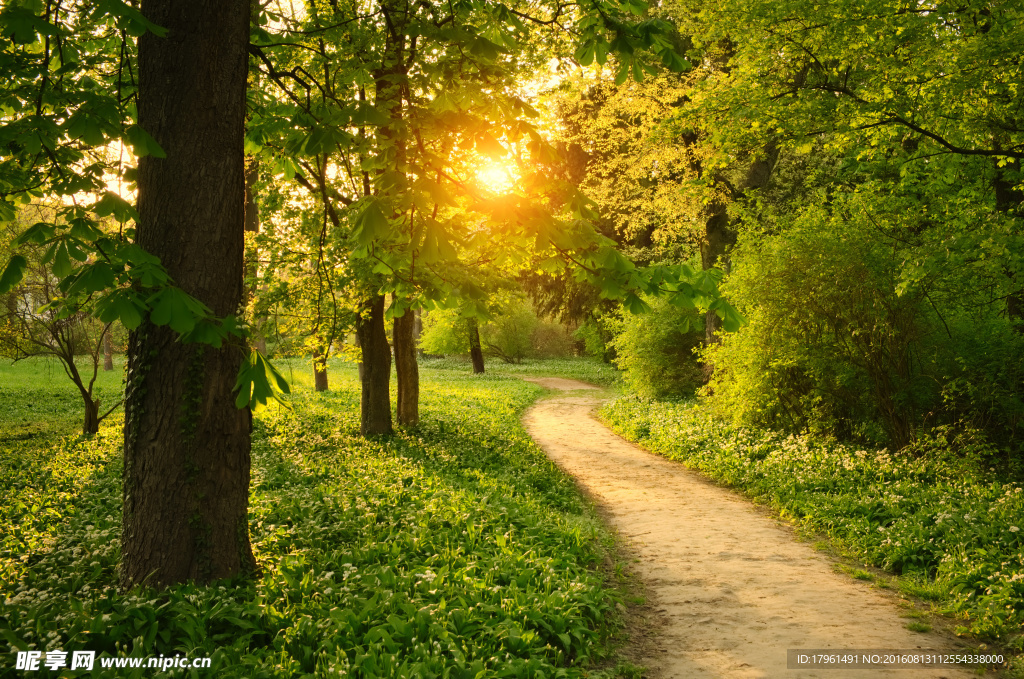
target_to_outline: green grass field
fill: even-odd
[[[106,656],[209,655],[218,677],[583,676],[609,649],[619,594],[608,586],[601,568],[610,539],[573,485],[534,445],[519,424],[520,414],[543,390],[507,374],[472,375],[467,365],[426,363],[422,372],[421,426],[382,442],[358,437],[358,390],[354,364],[331,363],[331,391],[313,394],[308,362],[295,359],[279,364],[294,386],[293,411],[271,406],[255,418],[250,516],[253,546],[263,573],[257,580],[119,593],[115,589],[120,519],[120,423],[113,416],[91,440],[80,437],[78,394],[57,368],[40,361],[0,365],[0,405],[7,414],[0,421],[0,511],[5,530],[0,548],[0,584],[6,601],[0,619],[0,637],[15,650],[95,650]],[[546,371],[583,378],[600,370],[566,364]],[[103,374],[100,395],[115,396],[122,372]],[[126,676],[126,669],[97,669],[90,676]]]

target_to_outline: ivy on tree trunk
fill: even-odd
[[[164,39],[148,33],[139,39],[139,125],[158,142],[166,156],[140,158],[138,185],[138,243],[162,262],[178,286],[207,305],[218,317],[236,313],[243,299],[244,160],[243,145],[250,4],[247,0],[143,0],[141,11],[151,21],[169,30]],[[129,338],[126,399],[121,583],[124,588],[143,583],[159,586],[227,577],[256,568],[248,535],[247,507],[250,473],[250,411],[235,408],[233,388],[244,353],[239,346],[208,347],[182,343],[171,329],[144,322]]]

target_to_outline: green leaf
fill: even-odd
[[[140,158],[151,154],[154,158],[166,158],[166,154],[153,137],[136,124],[129,127],[126,131],[126,136],[129,142],[133,147],[135,155]]]
[[[101,126],[90,117],[78,111],[70,120],[67,130],[68,134],[71,138],[78,139],[90,146],[100,146],[104,144],[105,138]]]
[[[73,270],[68,249],[67,243],[63,241],[56,243],[52,267],[53,272],[58,278],[63,278],[71,274]]]
[[[497,139],[488,132],[484,131],[475,136],[476,149],[480,152],[493,158],[499,158],[506,155],[506,150]]]
[[[119,289],[106,294],[97,301],[94,313],[103,323],[109,323],[118,320],[129,330],[134,330],[140,325],[147,307],[139,294],[130,289]]]
[[[615,85],[618,86],[624,84],[628,78],[631,60],[624,60],[620,62],[619,68],[614,81]]]
[[[134,37],[139,37],[148,31],[159,37],[165,37],[168,30],[148,20],[140,11],[120,0],[99,0],[96,5],[96,9],[93,15],[94,19],[105,14],[114,17],[119,28],[123,28]]]
[[[280,396],[290,393],[289,385],[280,373],[260,352],[255,349],[243,360],[234,389],[238,391],[235,402],[237,408],[249,407],[255,411],[272,399],[290,409],[290,405]]]
[[[163,288],[146,300],[152,311],[149,319],[156,325],[169,325],[172,329],[181,334],[187,333],[193,329],[198,321],[211,315],[208,309],[200,302],[179,288],[172,286],[168,286]]]
[[[0,276],[0,294],[6,293],[12,290],[23,278],[25,269],[27,268],[27,260],[22,255],[13,255]]]
[[[390,226],[389,221],[382,210],[378,200],[370,199],[364,209],[355,219],[353,234],[360,245],[368,245],[375,240],[388,234]]]
[[[42,244],[54,237],[56,230],[56,226],[52,224],[42,222],[38,222],[27,229],[15,239],[13,245],[18,246],[23,245],[27,243]]]
[[[596,55],[596,46],[594,41],[588,40],[579,45],[574,54],[575,60],[581,65],[586,67],[592,64]]]
[[[139,217],[137,211],[130,203],[111,191],[106,191],[100,199],[92,207],[93,212],[100,218],[110,216],[114,216],[118,222],[126,222],[130,220],[138,221]]]
[[[104,260],[83,266],[70,280],[70,284],[67,288],[66,293],[69,297],[78,294],[92,294],[116,286],[116,276],[110,264]]]

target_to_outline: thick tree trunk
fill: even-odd
[[[361,432],[363,436],[378,435],[389,435],[393,432],[389,388],[390,384],[391,356],[384,322],[385,308],[385,299],[383,295],[376,295],[364,304],[364,314],[358,317],[356,325],[356,333],[362,353],[360,376],[361,382]]]
[[[313,367],[314,373],[315,391],[322,392],[328,390],[328,377],[325,352],[321,346],[315,346],[313,354]]]
[[[113,349],[111,335],[111,329],[107,328],[104,333],[103,341],[104,359],[104,371],[112,371],[114,367],[113,362]]]
[[[394,319],[393,340],[397,378],[397,413],[399,424],[406,426],[417,426],[419,418],[418,413],[419,379],[415,340],[415,312],[408,308],[403,315]]]
[[[476,318],[467,319],[469,334],[470,352],[474,374],[481,374],[485,372],[485,367],[479,332],[478,322]]]
[[[206,304],[218,317],[235,313],[243,299],[244,160],[243,143],[250,0],[143,0],[141,10],[148,19],[169,30],[163,39],[148,33],[139,39],[139,125],[161,145],[167,158],[144,157],[139,161],[138,244],[159,257],[177,285]],[[243,354],[236,345],[220,349],[180,343],[174,331],[145,322],[130,336],[125,410],[124,485],[121,579],[123,588],[145,582],[156,586],[223,578],[256,568],[248,535],[247,507],[250,471],[250,411],[234,407],[233,388]]]

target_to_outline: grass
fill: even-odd
[[[561,377],[578,380],[599,386],[617,388],[621,386],[621,372],[609,364],[593,358],[541,359],[526,359],[520,364],[507,364],[489,357],[486,361],[486,375],[509,377],[535,376],[550,377]],[[473,370],[468,358],[463,357],[428,358],[421,362],[421,369],[425,370],[440,369],[471,374]]]
[[[50,358],[32,358],[13,363],[8,359],[0,358],[0,411],[3,415],[0,425],[0,446],[11,445],[17,441],[36,439],[38,443],[81,429],[83,416],[83,404],[80,396],[58,360]],[[97,377],[95,397],[102,400],[101,413],[120,398],[123,374],[123,360],[117,360],[113,371],[103,371],[101,367]],[[82,360],[76,363],[83,377],[92,373],[91,361]]]
[[[781,514],[812,530],[827,534],[842,552],[857,555],[863,562],[898,574],[897,587],[906,594],[937,602],[938,609],[958,619],[957,633],[998,641],[1019,652],[1024,642],[1021,632],[1024,614],[1024,488],[998,478],[985,464],[955,456],[911,457],[759,431],[736,428],[712,418],[697,402],[659,403],[626,396],[606,405],[601,416],[621,435],[770,504]]]
[[[209,655],[218,677],[500,677],[582,677],[607,653],[621,595],[607,586],[600,568],[608,535],[570,480],[546,458],[523,431],[518,417],[543,389],[497,371],[480,377],[447,365],[425,365],[422,373],[421,426],[378,441],[358,437],[358,392],[354,365],[331,364],[331,391],[315,395],[306,386],[312,378],[303,361],[283,361],[295,387],[294,411],[271,407],[259,414],[254,423],[250,531],[262,575],[257,579],[118,593],[116,583],[120,521],[120,430],[115,420],[90,440],[77,435],[76,396],[71,385],[19,364],[16,380],[3,380],[5,402],[17,404],[19,417],[0,421],[0,492],[5,530],[0,558],[0,583],[5,599],[0,619],[0,634],[15,650],[97,650],[104,656]],[[59,406],[37,412],[20,403],[26,395]],[[594,370],[565,365],[549,370],[571,377]],[[124,676],[124,670],[96,668],[89,676]],[[38,433],[18,439],[28,429]]]

